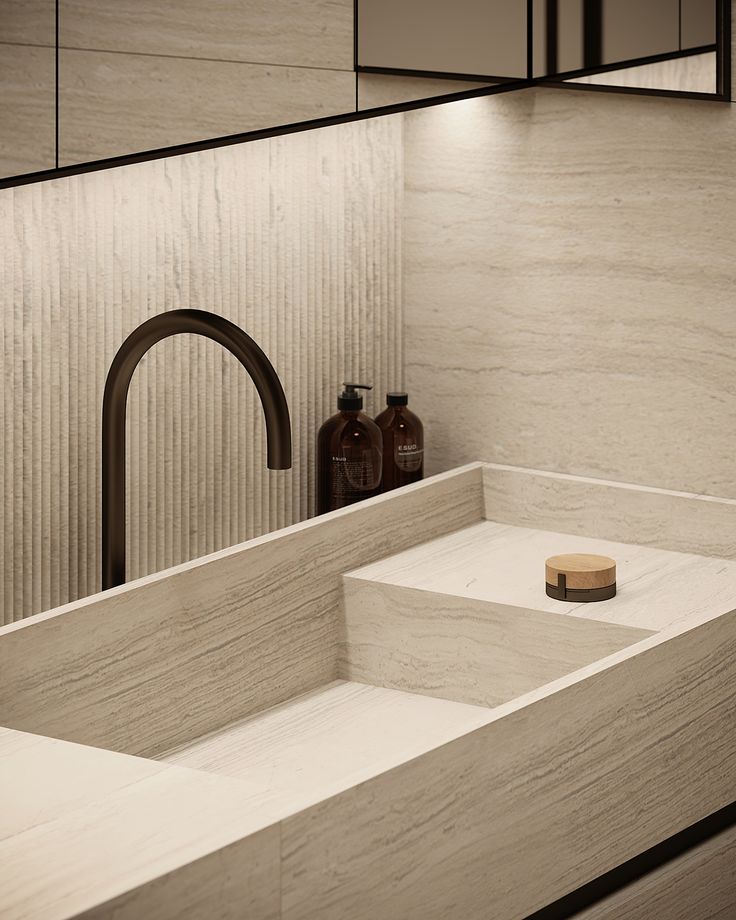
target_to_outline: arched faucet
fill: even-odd
[[[205,311],[190,309],[183,309],[164,312],[144,322],[128,336],[118,351],[110,367],[104,389],[102,417],[102,589],[107,589],[125,582],[126,523],[125,518],[126,494],[125,480],[127,395],[133,374],[140,360],[154,344],[175,334],[186,333],[201,335],[218,342],[233,354],[252,378],[258,392],[264,412],[267,437],[267,466],[271,469],[287,469],[291,467],[291,428],[287,401],[278,375],[267,357],[254,340],[236,325],[221,316]]]

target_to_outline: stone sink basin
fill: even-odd
[[[736,781],[736,561],[736,502],[488,464],[473,464],[376,499],[295,526],[0,629],[0,913],[4,920],[24,918],[238,918],[298,920],[489,920],[519,920],[730,803]],[[561,552],[600,552],[618,560],[618,597],[598,604],[564,604],[544,593],[544,559]]]

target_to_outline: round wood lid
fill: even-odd
[[[567,589],[578,590],[589,590],[609,587],[616,584],[616,561],[607,556],[579,553],[552,556],[546,560],[546,583],[557,587],[560,574],[565,576]]]

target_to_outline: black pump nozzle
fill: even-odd
[[[372,385],[366,385],[358,383],[343,382],[344,389],[338,398],[338,410],[361,410],[363,407],[363,397],[355,391],[359,389],[368,390],[372,390]]]

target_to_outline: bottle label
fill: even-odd
[[[335,503],[333,507],[341,507],[354,501],[377,494],[380,486],[381,470],[381,461],[380,452],[375,449],[362,451],[362,456],[356,459],[343,456],[331,456],[332,476],[332,494]]]
[[[396,467],[403,472],[408,473],[416,473],[422,468],[424,449],[416,443],[411,443],[397,444],[394,451]]]

